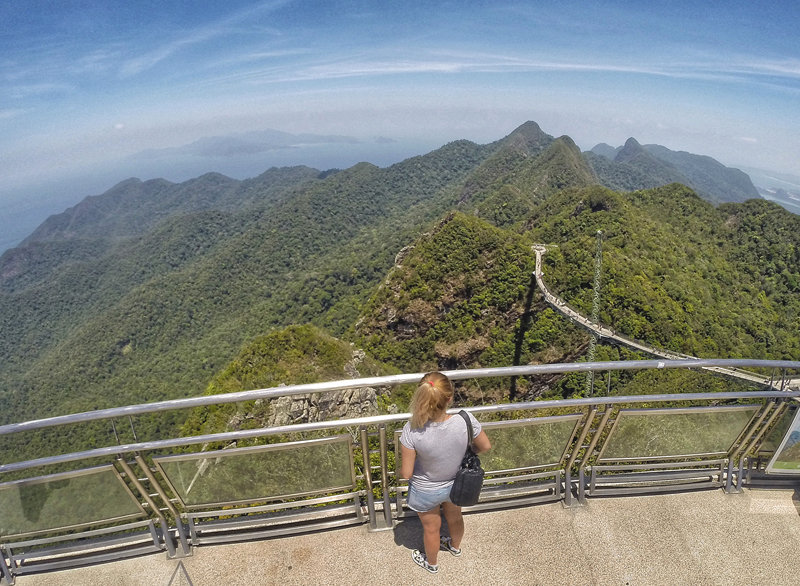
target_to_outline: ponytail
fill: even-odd
[[[435,414],[444,409],[453,397],[454,389],[452,382],[444,375],[438,372],[425,374],[411,400],[411,429],[422,428]]]

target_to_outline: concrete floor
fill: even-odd
[[[748,491],[734,496],[715,491],[653,496],[593,499],[582,509],[564,509],[560,503],[466,516],[467,531],[460,559],[441,551],[437,576],[427,573],[412,563],[409,551],[422,546],[421,527],[416,519],[400,522],[395,530],[369,534],[363,525],[321,533],[231,545],[198,547],[192,556],[179,561],[166,559],[162,554],[72,570],[17,578],[18,586],[84,585],[127,586],[199,586],[404,584],[556,585],[674,586],[685,585],[796,585],[800,580],[800,519],[797,497],[790,491]]]

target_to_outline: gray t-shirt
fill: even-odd
[[[467,448],[467,424],[460,415],[456,414],[442,422],[427,422],[423,428],[411,429],[409,421],[403,428],[400,439],[403,446],[416,451],[416,456],[413,474],[410,480],[416,490],[427,491],[435,491],[446,487],[452,483]],[[472,414],[467,413],[471,422],[474,439],[481,433],[481,425]]]

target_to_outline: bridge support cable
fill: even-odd
[[[594,272],[593,287],[593,295],[592,310],[590,322],[596,330],[599,323],[599,313],[602,263],[602,230],[596,231],[596,242]],[[594,362],[598,335],[595,331],[590,331],[590,339],[589,348],[587,354],[587,362]],[[586,396],[589,397],[593,395],[594,381],[594,371],[587,372],[586,387]]]

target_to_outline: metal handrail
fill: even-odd
[[[112,446],[22,462],[0,465],[0,473],[9,472],[72,461],[107,456],[115,456],[120,454],[185,446],[211,442],[226,442],[257,437],[344,428],[354,426],[383,424],[408,420],[412,415],[409,413],[306,423],[202,435]],[[691,393],[630,396],[593,397],[576,399],[536,401],[462,408],[471,413],[489,413],[530,409],[541,409],[561,407],[580,407],[590,405],[676,401],[718,400],[787,397],[800,398],[800,391],[745,391],[739,392]],[[448,409],[448,413],[456,414],[460,409]]]
[[[396,518],[404,517],[403,486],[390,487],[388,424],[408,421],[410,413],[393,414],[286,425],[142,442],[134,436],[132,443],[0,465],[1,473],[114,455],[136,490],[128,489],[141,507],[143,498],[161,525],[164,536],[158,537],[153,519],[148,520],[155,545],[153,551],[166,549],[170,558],[190,555],[195,544],[236,541],[254,536],[275,536],[365,522],[364,496],[371,530],[391,529]],[[483,503],[469,509],[474,511],[561,500],[568,507],[586,503],[586,496],[669,491],[676,486],[696,488],[723,487],[727,493],[742,489],[744,458],[773,427],[789,401],[800,399],[800,390],[770,390],[601,396],[486,405],[464,408],[473,414],[536,411],[544,417],[488,423],[487,430],[574,418],[575,425],[556,462],[490,470],[491,479]],[[152,469],[144,459],[148,452],[183,446],[222,443],[249,438],[302,434],[306,432],[339,430],[360,431],[366,488],[342,494],[258,507],[235,507],[252,500],[225,500],[220,510],[186,513],[194,507],[182,501],[165,470]],[[749,408],[754,412],[722,459],[695,461],[699,458],[718,454],[693,452],[678,456],[668,451],[636,459],[637,464],[614,464],[628,458],[603,461],[602,453],[620,417],[632,404],[647,407],[660,403],[713,402],[711,407],[690,408],[681,406],[667,410],[671,413],[720,411]],[[81,422],[217,404],[371,386],[390,386],[417,382],[423,375],[417,373],[246,391],[81,413],[0,427],[0,435]],[[560,364],[450,371],[445,372],[453,380],[596,371],[609,371],[634,369],[707,368],[738,366],[800,370],[800,362],[757,360],[695,360],[651,360]],[[13,567],[7,568],[0,552],[0,575],[11,581],[15,575],[37,570],[13,565],[23,558],[5,545]],[[288,513],[288,508],[346,499],[349,503],[338,508]],[[265,520],[247,514],[286,509],[279,520],[281,524],[261,527]],[[380,466],[370,466],[369,436],[378,435]],[[118,548],[86,560],[123,558],[127,551],[114,540],[107,542]],[[155,494],[150,494],[127,462],[132,454]],[[734,407],[717,405],[719,401],[741,400],[752,403],[755,399],[768,399],[765,404]],[[243,515],[232,521],[205,521],[205,517],[222,516]],[[88,537],[92,532],[47,539],[46,542]],[[74,552],[90,551],[94,544],[82,542],[74,546]],[[372,490],[377,485],[384,490],[380,509]],[[349,464],[355,487],[356,472],[351,443]],[[240,451],[284,449],[279,445],[245,448]],[[96,531],[111,534],[129,526],[112,526]],[[548,416],[546,409],[564,409],[569,415]],[[317,494],[299,491],[284,495],[281,499]],[[58,561],[45,568],[50,569],[74,563]],[[720,464],[712,469],[693,470],[699,465]],[[647,459],[679,459],[665,464]],[[179,497],[174,504],[164,487]],[[168,523],[166,509],[174,519],[174,528]],[[44,477],[12,482],[41,482]],[[308,524],[309,519],[323,518],[324,522]],[[289,442],[296,447],[309,439]],[[543,467],[556,469],[530,473]],[[160,510],[155,497],[167,508]],[[205,455],[219,458],[219,451]],[[206,457],[183,455],[180,459]],[[71,529],[63,526],[52,533]],[[738,474],[733,468],[738,457]],[[82,470],[63,474],[84,474]],[[378,431],[370,435],[368,427]],[[329,513],[337,516],[327,521]],[[630,469],[631,473],[615,474]]]
[[[98,410],[0,426],[0,436],[37,429],[107,419],[205,406],[262,399],[271,399],[286,396],[373,386],[393,386],[418,382],[425,373],[406,374],[286,386],[215,395],[210,395]],[[800,369],[800,361],[757,360],[745,359],[686,359],[682,360],[646,360],[570,363],[443,371],[451,380],[497,377],[532,376],[545,374],[616,370],[727,367]]]

